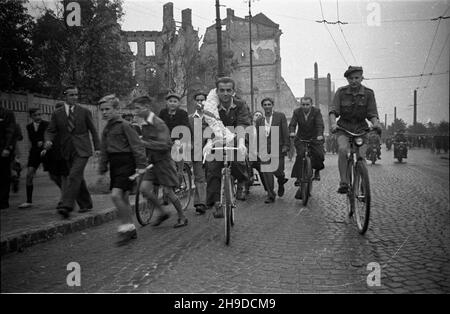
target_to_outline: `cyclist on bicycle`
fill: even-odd
[[[324,135],[323,137],[324,125],[323,118],[319,108],[312,107],[313,101],[311,97],[301,97],[301,107],[294,110],[293,116],[289,126],[291,140],[295,141],[294,142],[297,154],[295,163],[292,170],[291,177],[296,179],[295,186],[299,186],[302,175],[302,159],[307,146],[299,140],[316,140],[321,142],[313,142],[311,145],[311,163],[313,170],[315,168],[314,179],[320,181],[320,170],[324,169],[324,150],[323,145]],[[297,134],[295,131],[298,125]]]
[[[251,120],[248,107],[243,100],[235,96],[235,81],[229,77],[221,77],[216,82],[216,89],[211,91],[208,96],[205,105],[205,115],[211,119],[205,119],[214,132],[216,128],[222,130],[214,122],[221,121],[224,127],[236,127],[241,126],[245,128],[251,125]],[[215,206],[216,211],[214,215],[215,218],[223,218],[223,213],[220,204],[221,172],[223,165],[222,161],[215,160],[207,162],[207,206]],[[248,178],[247,165],[245,161],[234,161],[231,166],[232,176],[238,180],[237,194],[236,199],[245,200],[243,193],[244,186]],[[237,146],[241,153],[247,152],[244,139],[239,139]],[[204,151],[209,152],[212,147],[212,141],[208,141]],[[228,142],[228,133],[225,136]],[[224,131],[229,130],[225,128]]]
[[[373,123],[373,128],[381,130],[378,115],[377,107],[373,90],[362,85],[363,77],[363,68],[356,66],[349,66],[344,75],[347,79],[349,85],[339,88],[336,92],[329,115],[331,124],[331,131],[335,133],[338,126],[346,129],[354,133],[358,133],[368,128],[366,119]],[[347,157],[350,147],[348,136],[343,132],[337,130],[338,154],[338,164],[340,176],[340,184],[337,192],[341,194],[346,194],[348,190],[347,174]],[[339,120],[335,120],[339,117]],[[361,151],[365,151],[363,148]]]
[[[142,140],[146,149],[148,160],[154,165],[152,169],[146,171],[141,186],[140,190],[144,197],[150,201],[160,213],[156,220],[152,225],[157,226],[170,217],[170,213],[164,210],[158,200],[154,186],[162,186],[164,193],[173,204],[178,214],[178,221],[174,226],[174,228],[182,227],[188,225],[188,220],[184,215],[180,201],[174,192],[174,188],[178,187],[179,185],[175,163],[171,156],[171,149],[172,143],[168,127],[161,119],[154,114],[150,108],[152,100],[147,96],[143,96],[133,100],[131,107],[135,110],[138,121],[142,126]]]

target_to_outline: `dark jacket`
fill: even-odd
[[[54,142],[56,135],[58,135],[59,143],[61,148],[61,152],[64,159],[68,159],[74,151],[81,157],[88,157],[92,155],[92,146],[89,134],[90,131],[92,137],[95,150],[100,150],[100,143],[97,131],[94,124],[91,112],[87,109],[80,106],[76,105],[73,112],[74,116],[75,127],[70,133],[68,130],[68,117],[65,110],[65,106],[57,109],[52,115],[51,120],[46,132],[46,140]]]
[[[141,169],[146,168],[146,162],[145,149],[143,144],[139,138],[138,134],[128,122],[120,118],[118,118],[109,120],[102,133],[101,147],[100,164],[99,170],[102,174],[107,171],[107,165],[109,161],[109,154],[118,153],[132,153],[134,157],[136,168]]]
[[[36,132],[34,126],[33,122],[27,125],[26,126],[27,131],[28,135],[31,145],[31,149],[40,149],[43,147],[38,147],[38,143],[39,141],[44,142],[45,138],[44,139],[45,132],[48,126],[49,126],[49,122],[44,120],[42,120],[39,124],[38,129]]]
[[[279,156],[284,156],[287,154],[281,152],[284,147],[286,151],[290,148],[289,135],[287,121],[286,117],[282,112],[273,111],[272,116],[273,114],[272,122],[271,126],[275,127],[275,126],[279,128],[279,137],[278,141],[279,145]],[[258,137],[258,151],[265,148],[259,147],[259,140],[260,136],[265,136],[265,116],[261,116],[256,122],[256,126]],[[267,139],[267,153],[271,154],[271,135],[269,132],[269,136]]]
[[[289,125],[289,132],[294,134],[297,126],[299,126],[295,137],[305,140],[315,139],[319,136],[323,136],[324,124],[320,109],[312,107],[306,121],[303,109],[299,108],[295,109],[293,115],[292,119]]]
[[[146,149],[148,159],[150,163],[155,163],[164,159],[170,159],[171,155],[172,139],[171,141],[169,130],[167,126],[164,121],[154,114],[149,111],[141,113],[146,118],[147,124],[142,125],[142,141]],[[152,119],[149,117],[152,116]]]
[[[165,123],[169,129],[169,130],[172,140],[182,138],[177,134],[178,135],[172,137],[172,131],[176,126],[180,126],[183,125],[187,127],[189,127],[189,121],[187,112],[181,109],[177,109],[174,115],[170,115],[168,110],[169,109],[165,108],[160,111],[159,117],[165,122]]]
[[[376,102],[373,90],[362,85],[356,94],[353,94],[349,84],[338,89],[334,97],[332,105],[330,109],[330,114],[334,113],[336,117],[340,117],[337,123],[340,126],[352,132],[357,132],[368,127],[365,119],[371,120],[374,116],[378,118],[378,114]]]
[[[16,124],[14,113],[10,110],[0,106],[0,154],[4,149],[8,149],[12,153],[14,146],[14,136],[15,132]]]
[[[237,97],[233,97],[232,104],[228,110],[221,105],[220,104],[218,110],[220,118],[225,127],[230,126],[236,127],[241,126],[246,127],[251,125],[251,119],[249,111],[245,101]]]

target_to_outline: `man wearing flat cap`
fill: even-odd
[[[377,107],[373,90],[361,84],[363,79],[363,68],[358,66],[349,66],[344,75],[348,81],[349,85],[342,87],[337,90],[329,113],[331,124],[331,131],[337,133],[338,151],[338,164],[340,176],[340,184],[337,192],[341,194],[347,194],[349,182],[346,175],[347,171],[347,155],[350,149],[348,135],[341,131],[335,131],[338,126],[354,133],[358,133],[367,128],[366,118],[372,123],[374,128],[381,130],[381,128],[378,117]]]

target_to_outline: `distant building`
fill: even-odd
[[[275,109],[284,113],[289,119],[297,105],[296,99],[291,90],[281,75],[280,37],[282,33],[279,26],[262,13],[252,16],[253,73],[254,99],[254,110],[261,110],[260,101],[266,97],[272,97],[275,101]],[[237,84],[237,93],[251,106],[250,80],[249,35],[249,17],[241,18],[234,15],[234,10],[228,8],[227,17],[222,20],[222,35],[224,62],[225,73],[234,78]],[[211,64],[209,73],[205,73],[204,80],[209,87],[213,87],[217,69],[212,65],[217,64],[217,35],[215,25],[211,25],[206,31],[200,51],[201,58],[205,64]]]

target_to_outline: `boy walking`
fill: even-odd
[[[142,124],[142,141],[146,149],[149,161],[154,167],[146,172],[141,185],[140,190],[144,197],[150,201],[160,213],[156,220],[152,225],[157,226],[170,217],[170,214],[162,208],[155,193],[160,185],[162,186],[163,192],[172,203],[177,211],[178,216],[178,220],[174,228],[184,227],[188,224],[188,220],[184,215],[180,201],[174,192],[174,188],[179,187],[179,182],[175,163],[171,156],[171,151],[172,143],[167,125],[150,110],[151,100],[148,96],[143,96],[133,100],[131,105],[136,112],[140,124]]]
[[[103,119],[107,121],[107,124],[103,130],[101,144],[99,172],[102,176],[107,172],[109,163],[111,196],[114,204],[118,211],[118,215],[120,220],[120,225],[118,229],[118,238],[117,245],[122,245],[133,239],[137,238],[136,228],[133,222],[131,207],[129,201],[129,193],[133,186],[133,182],[128,178],[136,172],[141,174],[145,173],[146,162],[145,149],[136,132],[131,125],[120,117],[118,112],[119,104],[119,99],[113,95],[109,95],[102,98],[99,103]]]

